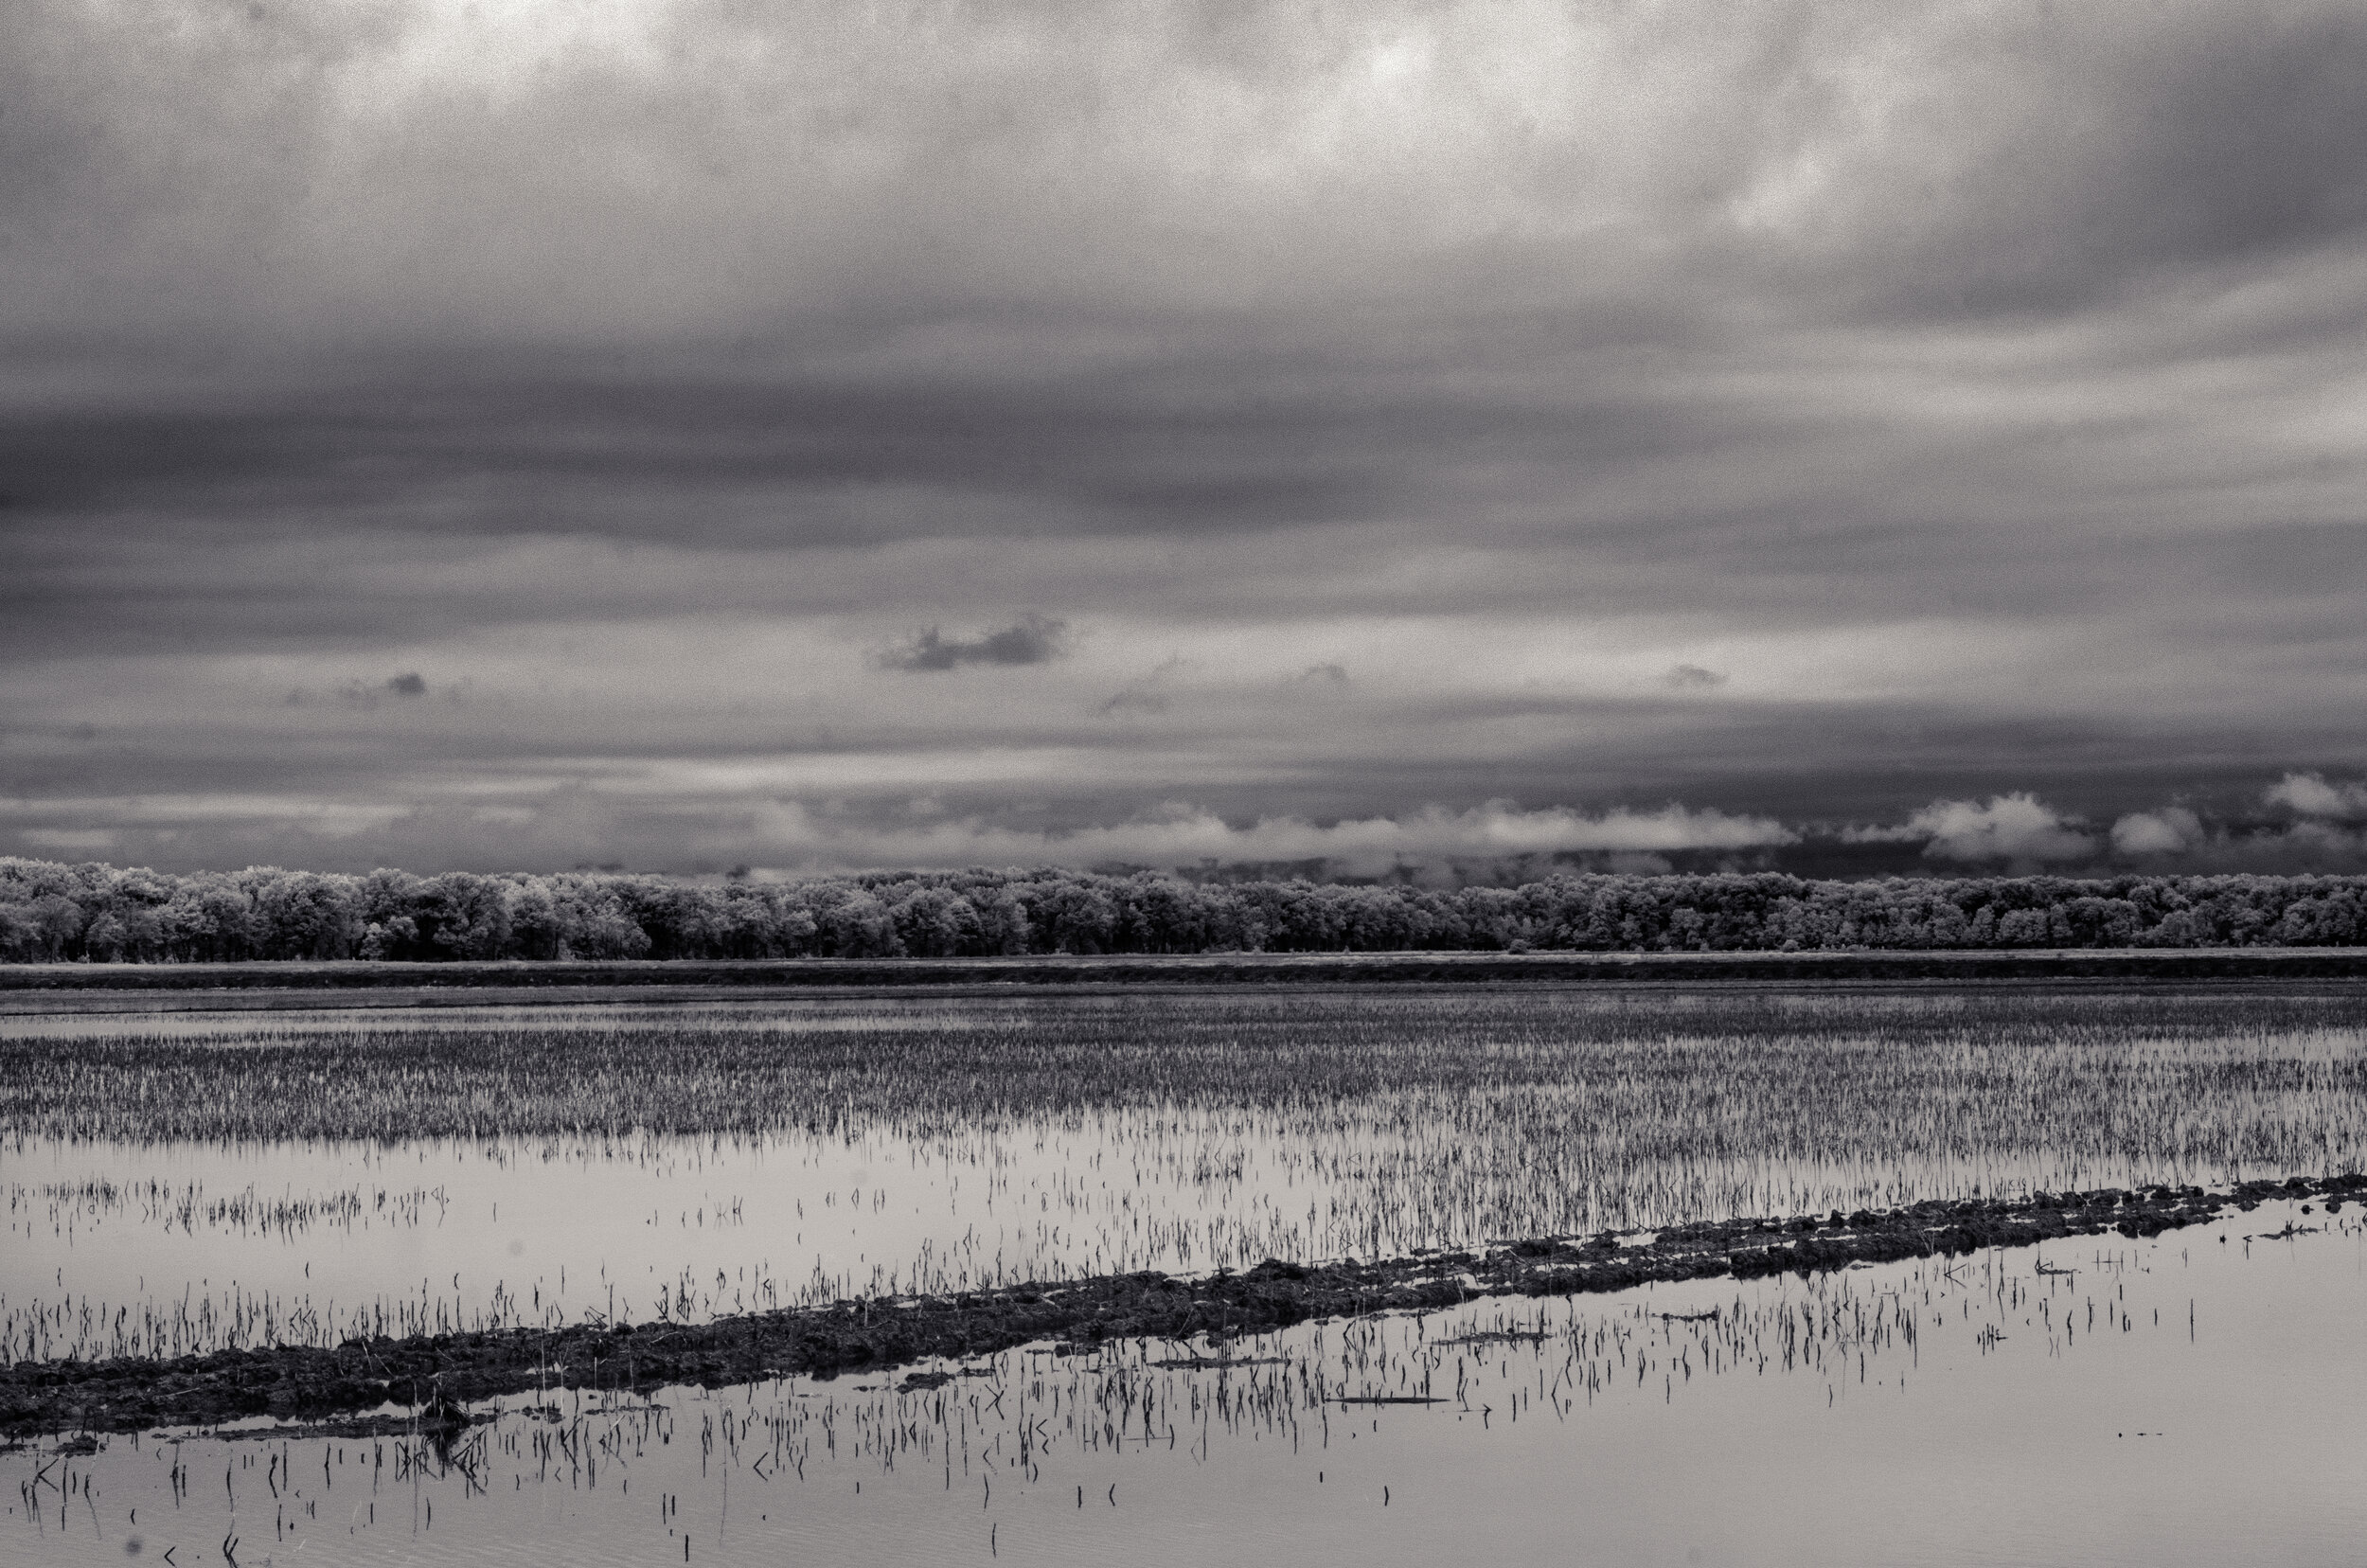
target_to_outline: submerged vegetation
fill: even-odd
[[[698,1323],[756,1310],[1123,1274],[1395,1257],[1491,1240],[2093,1189],[2348,1175],[2367,1166],[2367,998],[2357,986],[2111,989],[1410,988],[801,998],[778,1003],[24,1016],[0,1024],[0,1141],[18,1175],[8,1203],[15,1271],[0,1273],[0,1348],[37,1359],[334,1343],[351,1333],[549,1328],[590,1319]],[[582,1224],[585,1203],[627,1224]]]
[[[1511,888],[1317,883],[1299,880],[1214,882],[1147,871],[1113,876],[1055,869],[879,874],[713,885],[613,873],[417,876],[390,869],[360,877],[265,867],[180,877],[141,869],[0,858],[0,960],[181,962],[312,959],[462,960],[857,958],[1237,952],[1571,951],[1647,952],[2367,946],[2367,877],[1978,877],[1815,882],[1782,874],[1567,875]]]

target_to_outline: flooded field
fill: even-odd
[[[948,1292],[1150,1268],[1183,1274],[1281,1259],[1390,1256],[1487,1240],[2053,1190],[2357,1168],[2367,1140],[2367,1057],[2350,995],[1524,991],[835,998],[776,1005],[25,1017],[0,1023],[0,1185],[8,1225],[0,1278],[0,1360],[88,1359],[587,1321],[683,1321],[865,1295]]]
[[[1077,1355],[1041,1346],[872,1379],[518,1399],[490,1419],[444,1436],[147,1434],[78,1454],[44,1448],[0,1457],[9,1494],[0,1556],[67,1565],[173,1553],[176,1562],[739,1561],[1191,1562],[1217,1551],[1283,1559],[1415,1563],[1470,1552],[1602,1563],[2212,1563],[2340,1560],[2367,1527],[2367,1338],[2358,1331],[2367,1245],[2355,1220],[2275,1203],[2234,1220],[2131,1244],[2117,1238],[1748,1282],[1717,1281],[1568,1302],[1478,1302],[1449,1312],[1335,1321],[1229,1345],[1118,1344]]]
[[[2367,1167],[2367,1009],[2348,987],[2276,989],[1348,989],[832,998],[633,1006],[20,1015],[0,1022],[0,1361],[43,1363],[569,1323],[692,1323],[756,1310],[1153,1269],[1178,1274],[1559,1236],[2076,1189],[2351,1172]],[[550,1387],[439,1432],[431,1410],[388,1406],[368,1432],[150,1433],[0,1453],[9,1505],[0,1559],[210,1562],[742,1559],[1180,1561],[1221,1549],[1395,1563],[1485,1548],[1602,1562],[2327,1560],[2366,1526],[2367,1254],[2357,1214],[2283,1201],[2145,1240],[2108,1234],[1945,1258],[1332,1320],[1243,1340],[1041,1345],[825,1381],[783,1378],[730,1388]]]

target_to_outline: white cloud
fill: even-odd
[[[1911,824],[1890,826],[1854,825],[1843,828],[1837,836],[1845,844],[1903,843],[1913,842],[1926,836],[1926,830]]]
[[[2109,833],[2113,850],[2126,855],[2176,854],[2206,842],[2206,832],[2198,815],[2186,808],[2169,807],[2155,811],[2130,813],[2116,820]]]
[[[2286,807],[2305,817],[2349,820],[2367,815],[2367,782],[2329,783],[2321,774],[2313,773],[2287,773],[2277,784],[2268,787],[2263,797],[2268,805]]]
[[[2064,862],[2087,858],[2096,853],[2095,841],[2068,819],[2024,791],[1992,796],[1985,806],[1967,800],[1937,800],[1914,813],[1900,827],[1851,829],[1842,834],[1845,843],[1905,842],[1926,837],[1925,856],[1958,861]]]

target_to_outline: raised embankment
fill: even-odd
[[[0,1371],[0,1434],[133,1431],[263,1417],[314,1423],[395,1403],[426,1408],[449,1424],[467,1401],[543,1388],[722,1387],[784,1376],[881,1371],[929,1358],[963,1358],[1045,1339],[1072,1347],[1128,1338],[1226,1340],[1317,1319],[1389,1310],[1433,1310],[1484,1296],[1593,1294],[1651,1283],[1818,1271],[2113,1233],[2135,1238],[2209,1221],[2271,1199],[2323,1200],[2331,1210],[2367,1194],[2367,1174],[2248,1183],[2226,1191],[2164,1187],[1925,1203],[1879,1213],[1696,1222],[1645,1237],[1549,1238],[1375,1262],[1300,1265],[1270,1260],[1244,1273],[1184,1279],[1148,1272],[956,1294],[847,1302],[685,1325],[666,1322],[347,1342],[337,1347],[232,1351],[165,1361],[22,1363]],[[925,1387],[945,1374],[908,1378]]]

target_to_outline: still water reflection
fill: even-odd
[[[1332,1153],[1234,1117],[1111,1114],[1077,1123],[919,1137],[884,1128],[844,1136],[652,1137],[590,1142],[422,1140],[395,1145],[24,1144],[5,1161],[6,1261],[0,1263],[0,1359],[84,1359],[593,1321],[683,1321],[871,1295],[955,1291],[1150,1268],[1184,1274],[1281,1258],[1393,1256],[1516,1235],[1651,1226],[1708,1213],[1783,1214],[1897,1204],[1928,1195],[2096,1185],[2095,1172],[2043,1156],[1920,1161],[1905,1171],[1748,1155],[1672,1170],[1659,1198],[1573,1211],[1559,1189],[1541,1183],[1535,1209],[1459,1213],[1440,1194],[1459,1168],[1373,1128],[1354,1128]]]
[[[67,1564],[172,1553],[174,1562],[791,1561],[1202,1562],[1212,1554],[1368,1563],[1428,1562],[1477,1553],[1576,1562],[2203,1563],[2341,1560],[2367,1529],[2367,1241],[2352,1217],[2276,1205],[2144,1243],[2108,1238],[1797,1279],[1708,1282],[1559,1303],[1486,1301],[1450,1312],[1323,1324],[1228,1345],[1129,1343],[1072,1354],[1036,1345],[929,1376],[521,1399],[442,1451],[413,1435],[114,1438],[96,1454],[23,1452],[0,1458],[10,1499],[0,1557]]]
[[[1923,1200],[2354,1168],[2367,1153],[2367,1049],[2341,1007],[2197,994],[1429,992],[1387,989],[1262,994],[806,1000],[772,1004],[22,1017],[0,1031],[18,1096],[0,1155],[0,1361],[84,1359],[598,1320],[697,1320],[751,1310],[1147,1269],[1187,1274],[1262,1260],[1391,1256],[1500,1238],[1648,1228],[1698,1218],[1884,1208]]]

